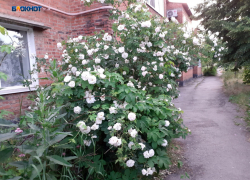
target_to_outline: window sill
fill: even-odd
[[[36,87],[29,87],[31,88],[20,86],[13,86],[15,87],[10,87],[4,88],[0,90],[0,95],[5,95],[17,93],[28,92],[37,90],[36,89]]]

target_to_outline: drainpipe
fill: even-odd
[[[41,3],[30,0],[23,0],[23,1],[31,3],[36,5],[41,6],[50,10],[52,10],[65,15],[72,16],[76,16],[84,14],[95,11],[99,10],[108,9],[113,9],[113,6],[105,6],[89,10],[77,13],[68,13],[64,11],[62,11],[58,9],[45,5]]]

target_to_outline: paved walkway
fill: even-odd
[[[223,85],[222,80],[218,77],[207,77],[203,78],[199,78],[187,86],[180,88],[181,96],[175,102],[176,107],[180,107],[184,112],[183,117],[185,125],[192,131],[192,134],[188,136],[186,140],[180,140],[184,145],[186,162],[184,162],[188,167],[188,172],[191,176],[190,180],[250,180],[250,149],[249,134],[244,126],[237,126],[236,123],[244,123],[243,119],[235,117],[242,115],[237,111],[237,107],[229,102],[227,97],[223,94],[222,85]],[[165,180],[179,180],[182,173],[178,174],[169,175]]]

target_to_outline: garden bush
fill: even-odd
[[[173,18],[173,22],[163,21],[157,17],[152,17],[144,4],[138,3],[129,5],[125,13],[118,10],[112,10],[112,17],[115,22],[113,26],[113,35],[103,32],[98,33],[93,36],[81,36],[56,44],[62,52],[62,60],[52,60],[47,53],[43,59],[37,59],[37,73],[43,68],[48,75],[45,79],[51,80],[51,84],[44,87],[39,87],[35,96],[30,96],[34,103],[18,125],[4,120],[0,120],[0,125],[9,127],[8,132],[0,135],[1,149],[0,154],[7,154],[2,161],[3,166],[0,170],[1,179],[13,178],[20,179],[105,179],[109,180],[150,179],[158,174],[160,169],[166,169],[171,164],[166,147],[172,139],[181,137],[185,138],[189,131],[184,125],[181,116],[182,110],[174,106],[172,100],[179,96],[176,80],[180,77],[182,71],[186,71],[192,60],[196,60],[199,49],[197,39],[193,39],[192,33],[183,32],[183,25],[177,24]],[[24,84],[28,85],[31,81],[25,81]]]
[[[217,74],[217,68],[213,66],[213,67],[208,68],[204,69],[203,74],[205,76],[216,76]]]

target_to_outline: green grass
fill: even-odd
[[[245,113],[245,120],[247,124],[248,127],[250,127],[250,105],[249,107],[250,101],[250,85],[247,85],[243,83],[243,71],[237,72],[237,73],[229,71],[225,71],[222,76],[224,84],[224,90],[227,95],[229,95],[229,98],[230,102],[237,104]]]

